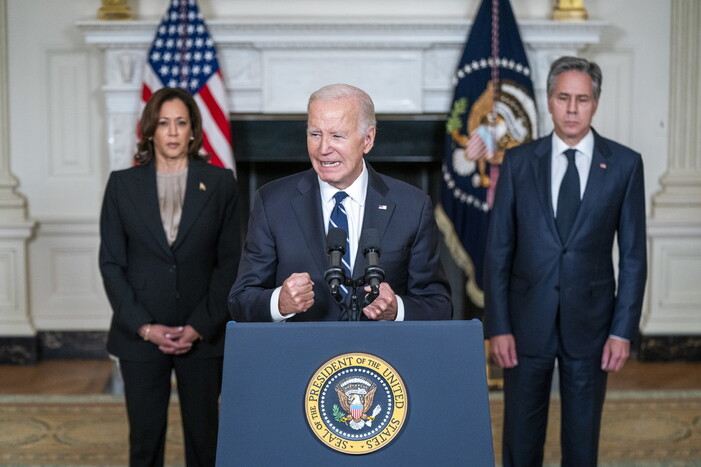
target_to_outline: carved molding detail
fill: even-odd
[[[226,80],[230,111],[236,113],[304,113],[308,94],[321,85],[346,79],[368,90],[375,100],[378,113],[443,113],[448,111],[453,90],[451,79],[465,43],[472,22],[458,19],[430,20],[412,19],[384,20],[344,19],[211,19],[207,24],[217,45],[220,63]],[[83,32],[86,43],[104,50],[105,81],[103,87],[108,115],[107,124],[110,169],[124,168],[130,162],[133,139],[117,146],[115,137],[133,133],[138,114],[142,72],[147,51],[153,39],[157,21],[80,21],[75,24]],[[585,46],[598,43],[607,23],[600,21],[569,23],[545,20],[524,20],[520,24],[521,33],[528,53],[538,100],[545,106],[544,80],[551,61],[561,54],[575,55]]]

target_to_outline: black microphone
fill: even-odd
[[[379,266],[379,258],[381,254],[380,243],[380,235],[377,229],[371,228],[365,230],[361,236],[360,245],[363,254],[367,261],[368,265],[365,270],[365,275],[364,277],[365,283],[371,287],[371,292],[366,298],[369,304],[379,295],[379,285],[384,280],[385,274],[383,268]]]
[[[345,273],[342,267],[342,259],[346,251],[347,235],[343,229],[337,228],[333,228],[328,230],[327,239],[327,253],[329,257],[329,266],[324,275],[325,279],[329,286],[332,295],[339,303],[344,299],[339,291],[339,286],[344,284],[346,280]]]

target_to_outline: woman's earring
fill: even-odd
[[[195,139],[194,135],[193,137],[192,135],[190,138],[190,141],[194,141]]]

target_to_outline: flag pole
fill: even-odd
[[[493,152],[495,153],[497,148],[497,139],[496,135],[497,127],[497,111],[496,104],[499,100],[500,85],[499,81],[499,4],[500,0],[492,0],[492,7],[491,11],[492,15],[491,28],[491,57],[492,61],[491,68],[491,78],[493,89],[491,108],[491,112],[489,117],[490,131],[494,148]]]

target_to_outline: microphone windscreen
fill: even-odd
[[[370,228],[365,230],[362,234],[360,242],[361,251],[365,252],[367,250],[380,250],[380,238],[379,231],[374,228]]]
[[[327,249],[333,250],[341,248],[345,249],[347,241],[347,237],[346,233],[343,229],[337,228],[333,228],[328,231],[327,238]]]

